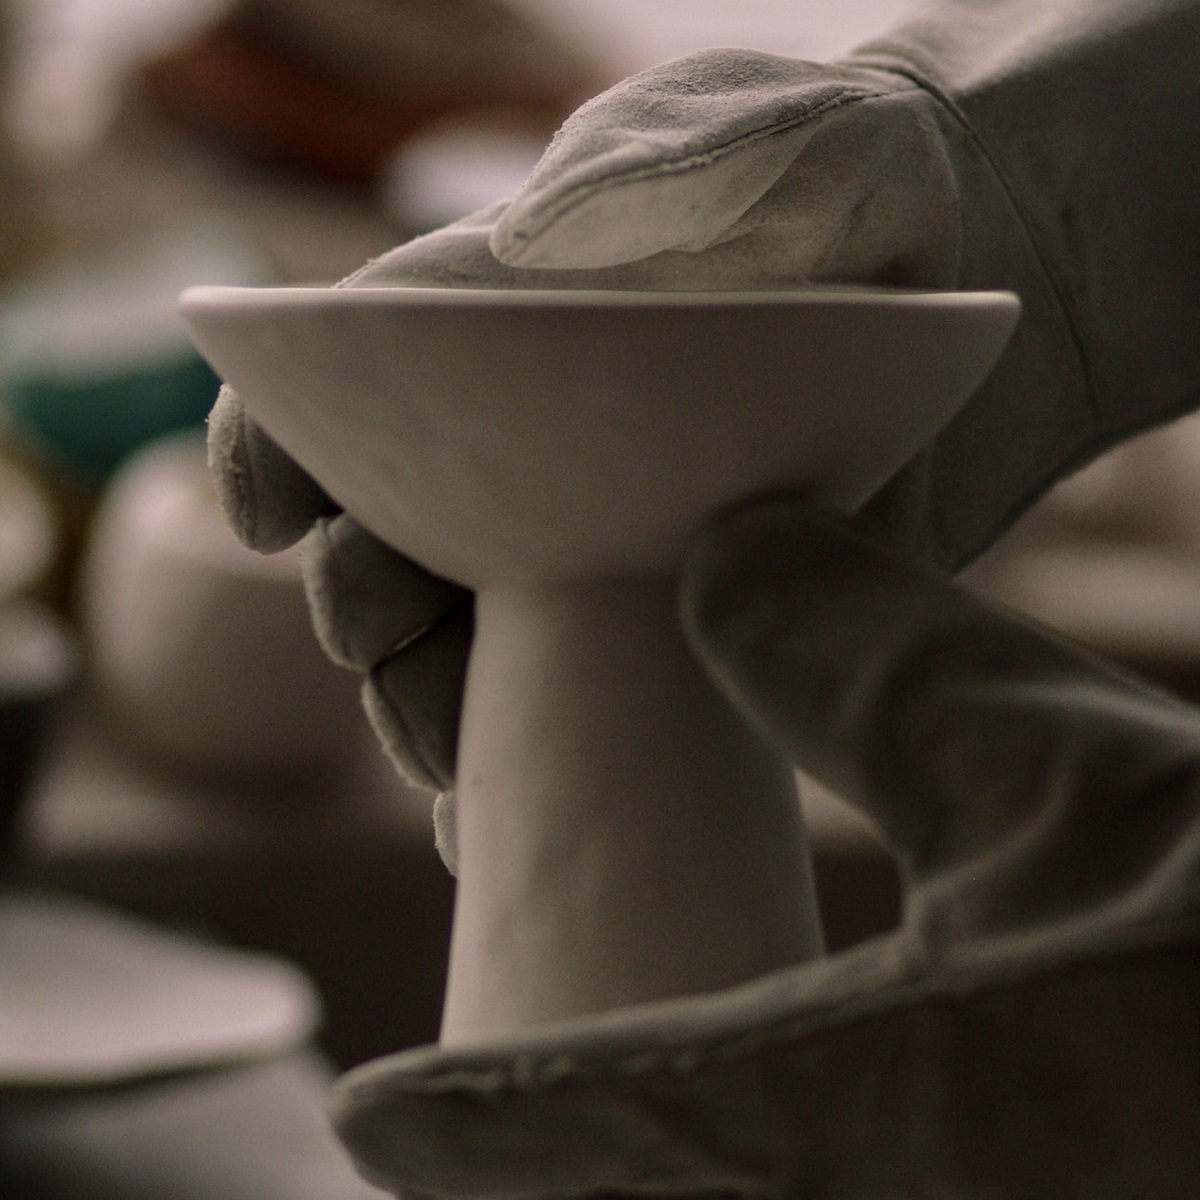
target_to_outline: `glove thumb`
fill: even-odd
[[[493,229],[489,246],[500,262],[519,267],[599,268],[637,260],[665,250],[700,250],[714,243],[778,181],[822,125],[858,101],[895,91],[896,81],[884,73],[822,66],[745,50],[710,50],[676,60],[630,78],[581,107],[560,130],[532,175]]]

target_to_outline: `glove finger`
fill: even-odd
[[[209,466],[222,510],[239,539],[248,547],[267,554],[282,550],[300,540],[318,517],[338,511],[338,506],[308,474],[272,440],[248,414],[233,390],[226,385],[221,390],[208,419],[208,450]]]
[[[372,670],[364,687],[364,703],[373,725],[388,754],[402,775],[416,786],[445,793],[454,787],[458,734],[466,672],[474,625],[474,600],[468,595],[446,613],[441,620]]]
[[[346,513],[317,521],[303,543],[301,561],[309,607],[317,637],[328,656],[339,664],[366,673],[437,622],[468,595],[462,588],[434,575],[375,537]]]
[[[743,509],[702,537],[687,566],[682,596],[684,624],[700,658],[730,697],[804,768],[875,818],[917,877],[973,859],[997,864],[1004,843],[1026,862],[1040,860],[1041,898],[1010,892],[1006,904],[1046,903],[1045,889],[1063,888],[1074,904],[1091,890],[1115,888],[1163,854],[1196,818],[1196,782],[1200,777],[1200,719],[1184,705],[1026,621],[1004,614],[872,543],[839,520],[796,502],[771,501]]]
[[[775,183],[825,120],[861,100],[894,92],[898,82],[884,73],[823,66],[746,50],[722,49],[693,54],[631,77],[580,108],[563,126],[529,179],[496,224],[490,247],[501,262],[524,267],[605,267],[673,249],[699,249],[712,243]]]

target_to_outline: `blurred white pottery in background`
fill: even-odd
[[[502,1038],[535,1024],[648,1000],[725,988],[820,953],[808,858],[790,769],[728,705],[695,664],[678,627],[674,579],[693,534],[718,510],[753,494],[798,488],[849,510],[861,502],[946,422],[983,378],[1009,338],[1019,307],[1011,295],[819,290],[728,294],[428,290],[206,289],[187,292],[182,306],[202,350],[270,433],[351,512],[396,548],[477,591],[477,623],[458,750],[458,895],[442,1041]]]
[[[171,764],[234,776],[293,776],[337,768],[363,744],[356,678],[327,661],[312,636],[295,552],[264,557],[242,547],[222,519],[209,481],[203,437],[189,435],[158,442],[134,456],[113,481],[97,513],[81,574],[81,610],[97,688],[146,748]]]
[[[140,1078],[269,1058],[305,1043],[319,1021],[319,1000],[302,972],[280,959],[199,944],[83,900],[17,891],[0,897],[0,961],[5,985],[0,994],[0,1087],[16,1090],[72,1089],[125,1084]]]
[[[16,466],[0,459],[0,602],[35,585],[49,569],[58,546],[59,536],[48,500],[34,481]]]

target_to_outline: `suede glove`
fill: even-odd
[[[1109,0],[1048,4],[1042,0],[935,0],[900,28],[833,65],[814,65],[747,51],[708,51],[636,75],[582,107],[564,126],[516,198],[385,255],[345,281],[344,286],[746,288],[845,282],[936,288],[1008,288],[1022,296],[1025,318],[1001,363],[956,419],[864,509],[862,522],[940,570],[967,563],[1056,478],[1134,431],[1200,405],[1200,70],[1200,0]],[[452,786],[459,697],[471,627],[470,598],[378,546],[267,440],[227,391],[213,413],[211,459],[232,523],[252,546],[277,549],[319,525],[308,543],[309,581],[319,634],[334,657],[368,674],[366,707],[403,773],[434,790]]]
[[[408,1198],[643,1196],[1046,1198],[1084,1200],[1192,1197],[1200,1164],[1200,955],[1200,714],[1032,624],[991,608],[835,518],[796,501],[772,500],[741,509],[705,532],[687,562],[682,597],[683,623],[696,653],[728,697],[804,770],[839,791],[876,821],[900,859],[907,893],[902,922],[895,934],[727,990],[585,1016],[489,1045],[414,1050],[358,1068],[338,1084],[333,1114],[366,1177]]]

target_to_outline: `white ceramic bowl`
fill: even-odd
[[[1014,328],[1019,302],[1008,293],[912,293],[826,289],[736,294],[204,287],[185,292],[181,306],[200,348],[264,427],[350,511],[387,541],[442,574],[473,586],[514,578],[552,578],[671,569],[696,526],[715,511],[746,495],[801,487],[844,509],[860,503],[943,425],[982,380]]]
[[[748,294],[207,289],[187,293],[182,306],[202,349],[264,427],[350,511],[385,539],[435,571],[477,589],[476,621],[459,734],[457,800],[458,889],[441,1039],[448,1044],[502,1038],[548,1021],[669,996],[714,991],[809,958],[819,947],[810,872],[791,768],[701,671],[680,631],[673,578],[690,537],[716,510],[756,493],[802,489],[849,509],[865,498],[944,424],[981,380],[1011,334],[1018,303],[1009,295],[934,295],[833,291]]]

